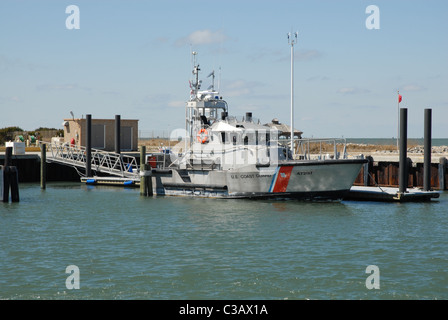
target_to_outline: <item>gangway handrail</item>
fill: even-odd
[[[112,175],[124,177],[137,178],[139,177],[139,167],[135,157],[118,153],[91,148],[91,168],[95,171]],[[65,144],[41,142],[41,147],[45,146],[48,153],[46,158],[48,162],[57,162],[66,165],[85,168],[87,161],[87,147],[72,145],[65,143]]]

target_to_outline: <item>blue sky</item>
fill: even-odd
[[[226,1],[139,1],[135,0],[105,1],[60,0],[22,1],[1,0],[0,7],[0,127],[19,126],[26,130],[33,130],[40,126],[62,128],[62,119],[70,117],[71,110],[77,118],[90,113],[93,118],[112,118],[119,113],[122,119],[139,119],[139,130],[172,130],[184,127],[185,102],[189,97],[188,81],[191,77],[191,49],[197,51],[204,89],[210,84],[209,72],[220,69],[220,91],[233,115],[243,115],[248,111],[265,123],[276,117],[282,122],[290,123],[290,47],[287,40],[287,32],[299,31],[298,43],[294,47],[295,65],[295,127],[303,131],[305,137],[390,138],[397,135],[397,89],[404,98],[400,106],[408,108],[408,137],[422,137],[424,108],[433,108],[433,138],[448,138],[448,1],[361,0],[333,1],[259,1],[252,0]],[[366,7],[375,4],[379,9],[380,29],[366,29]],[[77,5],[80,11],[80,29],[66,29],[66,20],[70,15],[65,12],[68,5]]]

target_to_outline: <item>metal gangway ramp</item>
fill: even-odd
[[[105,174],[136,180],[140,180],[139,175],[139,169],[137,161],[135,157],[91,148],[91,170],[101,174]],[[85,169],[87,161],[87,151],[86,147],[66,144],[50,143],[41,142],[41,148],[46,147],[46,162],[54,162],[73,167]]]

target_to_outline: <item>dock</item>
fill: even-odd
[[[375,187],[353,186],[347,195],[343,200],[368,201],[395,202],[424,202],[439,198],[441,192],[437,191],[424,191],[419,188],[415,188],[409,189],[405,192],[400,192],[399,188],[389,187],[381,187],[379,186]]]
[[[425,138],[424,153],[408,153],[407,142],[407,109],[401,108],[400,113],[400,145],[397,153],[373,153],[369,155],[358,155],[368,160],[363,166],[344,200],[382,201],[389,202],[428,201],[439,198],[441,192],[448,190],[448,155],[445,148],[443,153],[437,154],[431,153],[431,109],[425,109]],[[146,163],[146,146],[140,146],[140,152],[122,153],[118,146],[115,152],[92,149],[89,142],[87,147],[54,143],[41,143],[41,152],[29,152],[25,149],[23,154],[12,154],[11,160],[17,168],[19,182],[32,182],[41,180],[41,186],[43,181],[80,181],[88,185],[106,185],[128,187],[140,187],[142,193],[152,194],[152,186],[146,185],[143,173],[149,169],[150,164]],[[42,164],[48,163],[49,170],[40,171]],[[0,164],[5,161],[5,155],[0,153]]]
[[[131,187],[139,187],[140,185],[140,180],[138,179],[133,179],[118,177],[102,177],[95,176],[91,177],[83,177],[81,178],[81,182],[86,184],[87,185],[105,185],[110,186]]]

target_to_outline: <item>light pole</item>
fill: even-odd
[[[294,157],[294,104],[294,46],[297,42],[298,34],[298,32],[296,32],[292,34],[288,32],[288,42],[291,47],[291,129],[290,137],[291,145],[291,154],[293,159]]]

